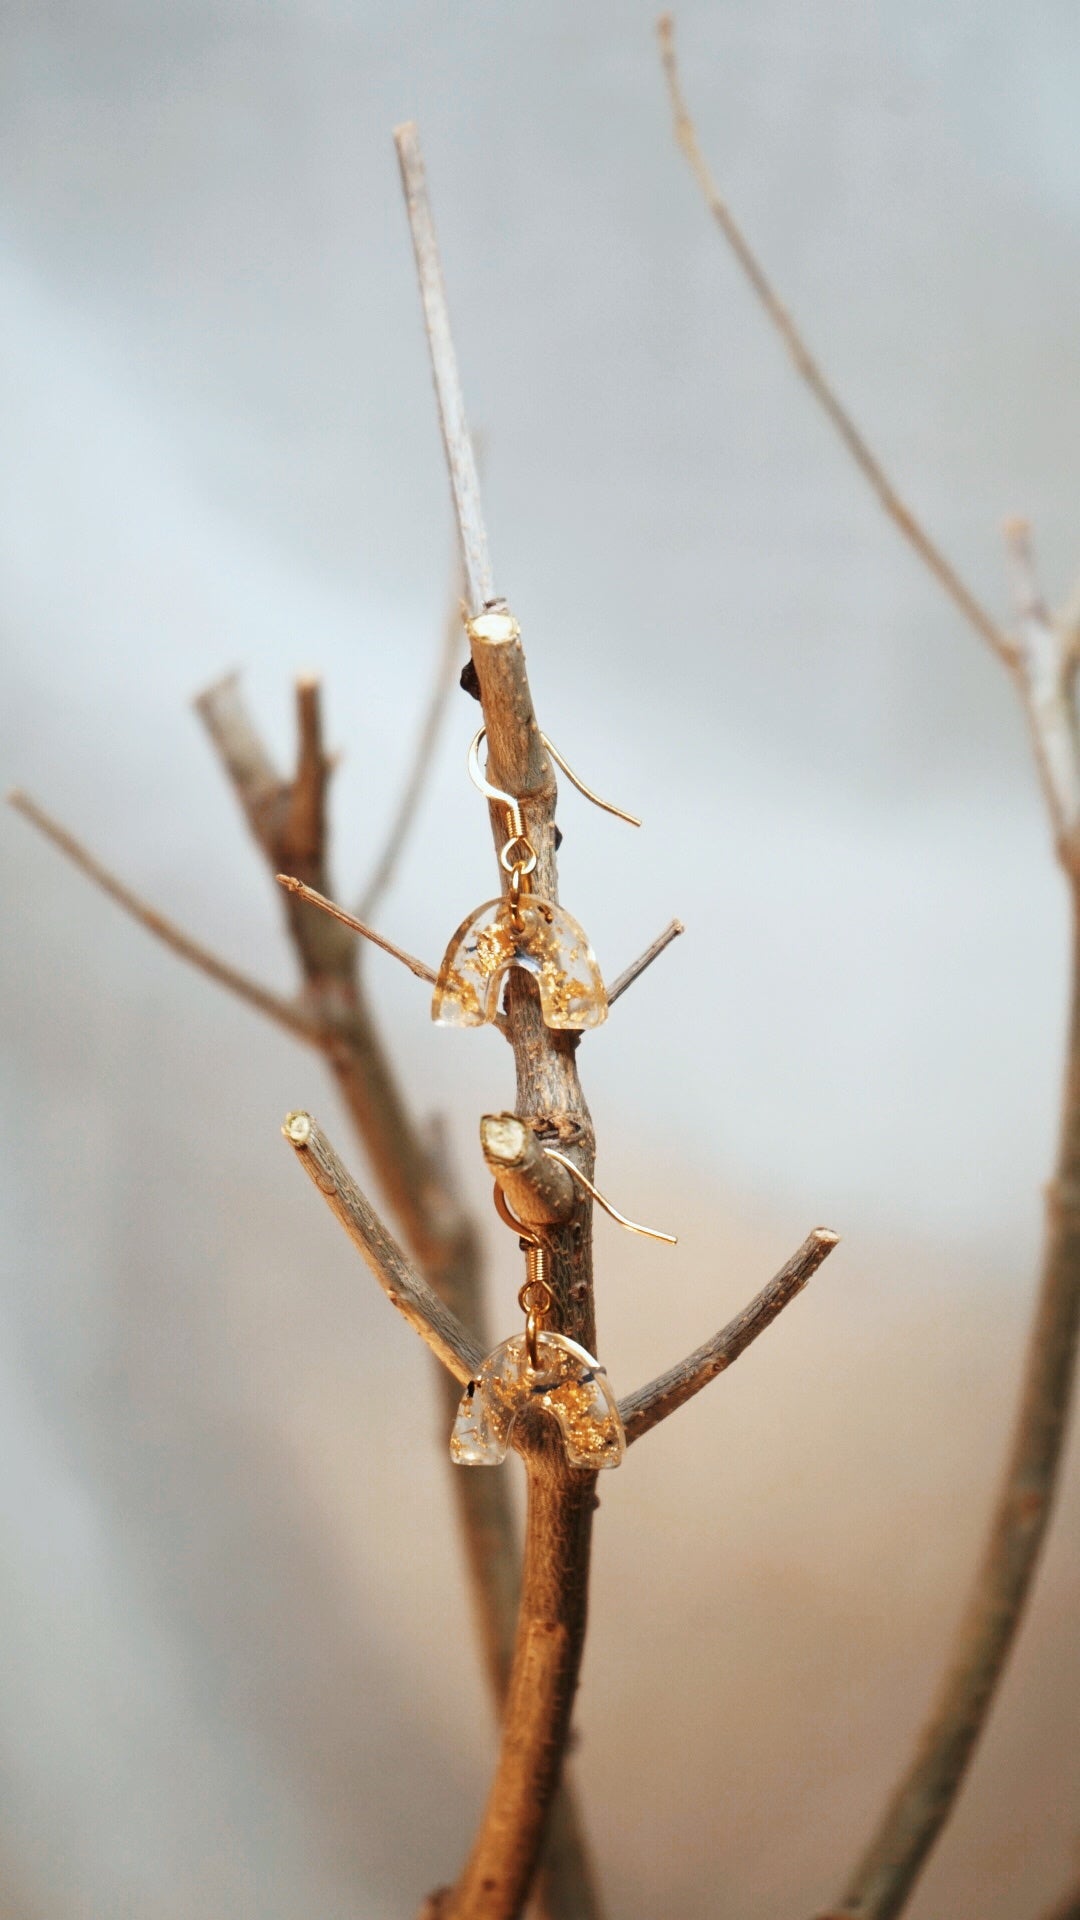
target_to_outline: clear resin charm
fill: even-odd
[[[588,938],[579,923],[564,909],[525,892],[515,909],[507,897],[490,900],[470,915],[454,933],[440,967],[433,996],[432,1017],[436,1023],[451,1026],[480,1026],[496,1019],[502,982],[509,967],[520,966],[537,980],[544,1024],[554,1029],[581,1030],[598,1026],[607,1018],[608,1006],[605,987]]]
[[[476,1380],[470,1382],[461,1399],[450,1443],[452,1461],[462,1465],[498,1465],[504,1460],[516,1418],[523,1408],[535,1402],[554,1415],[561,1429],[569,1464],[575,1467],[594,1470],[618,1467],[625,1453],[625,1435],[617,1404],[604,1368],[579,1344],[559,1333],[543,1330],[537,1333],[537,1369],[529,1366],[526,1336],[521,1333],[506,1340],[487,1357]]]

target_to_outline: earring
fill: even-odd
[[[604,1368],[583,1346],[549,1326],[554,1299],[548,1278],[548,1250],[536,1232],[514,1217],[499,1186],[494,1187],[494,1202],[501,1219],[516,1233],[526,1256],[526,1278],[517,1299],[526,1316],[525,1333],[510,1336],[486,1358],[476,1379],[469,1382],[461,1398],[450,1441],[451,1459],[462,1466],[499,1465],[505,1458],[517,1418],[525,1407],[537,1404],[556,1417],[570,1466],[596,1471],[620,1465],[625,1452],[625,1435],[618,1405]],[[620,1224],[634,1233],[676,1245],[675,1237],[630,1221],[609,1203],[568,1157],[550,1147],[545,1153],[568,1169],[577,1182]]]
[[[516,1231],[526,1254],[526,1279],[517,1297],[526,1317],[525,1331],[508,1338],[486,1358],[476,1379],[469,1382],[461,1399],[450,1441],[451,1458],[456,1464],[472,1466],[499,1465],[505,1459],[515,1422],[524,1408],[538,1404],[557,1419],[570,1466],[595,1471],[619,1466],[625,1451],[625,1435],[616,1400],[603,1367],[583,1346],[547,1325],[554,1299],[547,1278],[547,1250],[540,1238],[512,1215],[498,1186],[494,1201],[502,1219]]]
[[[565,909],[532,893],[531,877],[537,865],[537,854],[526,834],[519,799],[489,783],[481,769],[478,753],[486,732],[482,727],[471,744],[468,759],[469,774],[480,792],[506,809],[508,835],[498,858],[508,878],[508,892],[474,910],[453,933],[437,975],[431,1014],[435,1023],[451,1026],[476,1026],[495,1021],[504,977],[511,966],[519,966],[536,980],[544,1023],[554,1029],[579,1031],[600,1025],[608,1015],[607,991],[585,929]],[[576,787],[597,805],[636,826],[641,821],[598,797],[580,781],[544,734],[540,736],[546,749]]]

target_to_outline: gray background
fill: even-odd
[[[324,672],[331,732],[344,749],[334,814],[339,892],[349,896],[372,864],[427,692],[450,575],[447,498],[390,127],[420,119],[469,406],[486,444],[485,495],[499,582],[523,621],[542,724],[588,781],[647,818],[638,837],[566,795],[563,888],[612,974],[676,911],[689,930],[584,1052],[607,1190],[630,1211],[681,1232],[674,1255],[600,1229],[603,1357],[630,1387],[731,1313],[817,1219],[846,1237],[807,1299],[736,1374],[652,1439],[605,1490],[579,1762],[613,1914],[765,1917],[810,1908],[834,1890],[912,1733],[962,1592],[1008,1420],[1052,1147],[1066,971],[1066,921],[1022,724],[1004,675],[899,542],[798,384],[714,232],[672,143],[647,10],[621,5],[9,4],[1,78],[3,766],[157,903],[242,966],[289,986],[277,907],[186,702],[233,664],[283,753],[295,670]],[[371,1289],[276,1138],[285,1108],[309,1104],[357,1158],[317,1063],[156,949],[12,818],[4,827],[7,1153],[0,1412],[0,1907],[13,1916],[400,1915],[456,1866],[492,1744],[461,1601],[423,1356]],[[1031,514],[1049,596],[1062,598],[1080,561],[1076,449],[1080,435],[1080,155],[1075,8],[764,2],[680,10],[683,73],[704,142],[739,215],[876,448],[976,591],[1005,615],[1000,517]],[[1075,1474],[1016,1663],[957,1821],[911,1911],[1026,1915],[1059,1887],[1076,1846]],[[485,819],[462,767],[475,709],[454,698],[416,837],[380,921],[428,959],[493,881]],[[477,1206],[476,1116],[513,1093],[500,1040],[432,1030],[422,988],[377,955],[368,971],[417,1107],[445,1110]],[[512,1315],[517,1259],[492,1230],[496,1321]]]

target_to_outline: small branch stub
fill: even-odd
[[[515,1114],[505,1114],[484,1116],[480,1126],[481,1145],[486,1163],[512,1211],[524,1224],[537,1225],[552,1224],[569,1220],[577,1203],[573,1179],[565,1167],[545,1153],[534,1131]]]

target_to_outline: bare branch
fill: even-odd
[[[675,918],[669,925],[639,957],[619,975],[608,991],[609,1008],[665,950],[677,938],[685,932],[685,925]]]
[[[515,1115],[506,1113],[495,1116],[483,1116],[480,1125],[481,1145],[486,1164],[512,1211],[525,1225],[540,1225],[566,1221],[575,1210],[576,1196],[573,1179],[566,1168],[546,1154],[534,1131]]]
[[[676,62],[673,18],[665,13],[658,22],[661,56],[669,91],[677,141],[697,181],[707,205],[770,320],[784,342],[795,365],[887,514],[962,614],[1006,665],[1013,666],[1015,650],[1009,637],[982,606],[898,494],[894,486],[810,352],[791,315],[781,301],[718,188],[705,159],[683,95]]]
[[[9,804],[56,846],[91,881],[172,952],[299,1039],[319,1046],[325,1039],[325,1026],[301,1007],[263,987],[224,962],[143,901],[108,870],[90,852],[27,795],[17,790],[8,795]]]
[[[400,961],[417,977],[431,984],[436,983],[437,975],[429,966],[396,945],[327,898],[320,892],[291,875],[279,873],[274,877],[284,889],[319,909],[344,926],[357,933],[383,951]]]
[[[762,1333],[803,1288],[838,1243],[839,1236],[827,1228],[814,1229],[797,1251],[743,1311],[713,1338],[657,1379],[619,1402],[628,1444],[638,1439],[688,1401],[728,1367]]]
[[[322,860],[326,841],[326,816],[325,805],[330,763],[324,751],[319,680],[306,675],[298,680],[296,686],[298,741],[297,771],[289,794],[289,804],[283,827],[283,842],[292,850],[295,863],[309,871]]]
[[[280,807],[284,793],[284,782],[251,724],[239,693],[239,675],[233,671],[195,698],[194,704],[217,750],[243,808],[254,836],[265,851],[274,824],[273,815]]]
[[[438,1897],[438,1911],[461,1920],[516,1920],[533,1879],[559,1778],[583,1643],[593,1503],[591,1476],[569,1470],[562,1448],[543,1432],[526,1452],[528,1495],[523,1583],[498,1763],[472,1851],[455,1887]],[[520,798],[529,840],[537,852],[536,887],[546,900],[558,901],[554,827],[555,783],[538,731],[516,621],[498,612],[470,621],[470,640],[487,734],[491,780]],[[472,614],[495,605],[491,565],[483,525],[473,450],[465,418],[416,128],[410,125],[396,132]],[[543,1023],[535,983],[515,967],[507,980],[505,1028],[515,1054],[518,1113],[555,1130],[592,1172],[595,1139],[578,1077],[573,1037],[553,1032]],[[547,1233],[554,1310],[564,1331],[592,1351],[595,1341],[589,1202],[578,1198],[569,1219]],[[583,1916],[596,1912],[584,1861],[575,1855],[573,1827],[562,1822],[562,1845],[540,1874],[539,1893],[548,1910]],[[492,828],[499,847],[506,837],[500,811],[492,810]]]
[[[456,681],[458,661],[462,648],[462,579],[458,567],[444,627],[443,638],[430,695],[416,743],[412,764],[384,845],[357,910],[361,921],[369,921],[390,882],[413,823],[431,766],[435,745],[451,691]]]
[[[1063,865],[1076,865],[1080,852],[1076,844],[1080,829],[1080,751],[1073,697],[1076,662],[1069,635],[1052,619],[1038,586],[1029,523],[1016,517],[1006,522],[1003,531],[1011,570],[1018,627],[1019,671],[1038,768]]]
[[[948,1658],[940,1689],[911,1759],[841,1900],[840,1909],[863,1920],[893,1920],[905,1904],[924,1861],[949,1816],[997,1690],[1024,1611],[1057,1488],[1073,1388],[1080,1309],[1080,884],[1071,887],[1073,923],[1072,999],[1057,1172],[1047,1191],[1047,1222],[1041,1282],[1024,1367],[1021,1394],[1011,1446],[981,1562]]]
[[[473,441],[470,435],[450,328],[444,285],[417,127],[411,121],[395,128],[395,139],[415,256],[445,452],[451,482],[470,610],[475,613],[494,599],[494,582],[482,512]]]
[[[483,1352],[455,1315],[410,1264],[340,1160],[332,1146],[310,1115],[301,1111],[287,1115],[282,1131],[304,1168],[363,1257],[391,1302],[421,1337],[446,1369],[463,1385],[476,1376],[483,1361]]]

